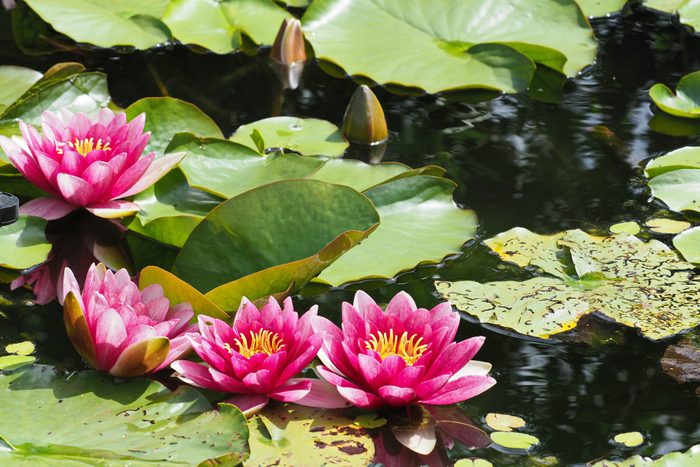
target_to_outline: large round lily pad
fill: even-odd
[[[421,264],[441,262],[448,255],[458,253],[464,243],[475,236],[477,223],[474,212],[457,208],[451,196],[456,186],[452,181],[437,177],[420,175],[412,177],[400,178],[377,186],[364,192],[377,208],[381,217],[381,223],[378,229],[359,246],[349,252],[320,274],[318,280],[336,286],[348,282],[369,278],[392,278],[397,274]]]
[[[646,243],[631,235],[621,234],[611,237],[594,237],[578,230],[564,232],[554,246],[546,236],[543,241],[531,232],[522,242],[537,244],[537,258],[548,258],[538,264],[550,277],[539,277],[520,282],[512,281],[481,283],[470,281],[439,281],[435,284],[439,292],[461,310],[484,322],[515,330],[521,334],[543,338],[574,328],[582,316],[596,312],[616,322],[639,329],[643,336],[655,340],[670,337],[700,324],[700,280],[695,273],[693,265],[679,259],[678,255],[663,243],[653,240]],[[509,262],[518,243],[511,243],[510,247],[494,250]],[[554,264],[560,260],[565,267],[561,268]],[[523,248],[524,256],[530,255]],[[575,275],[566,274],[571,270]]]
[[[454,89],[481,88],[512,92],[524,90],[534,74],[534,61],[572,76],[594,60],[596,47],[589,24],[575,3],[549,0],[416,0],[409,9],[402,0],[375,1],[371,0],[317,0],[312,3],[302,19],[306,36],[313,46],[317,57],[340,66],[349,74],[366,76],[379,83],[421,88],[432,93]]]
[[[19,270],[28,268],[46,261],[51,250],[51,245],[47,240],[44,233],[46,225],[46,220],[35,217],[20,216],[17,222],[0,228],[0,267]]]
[[[101,47],[128,46],[145,49],[164,43],[171,38],[167,27],[159,20],[170,0],[150,0],[145,2],[140,0],[63,0],[59,1],[49,0],[26,0],[28,5],[56,30],[78,42],[94,44]]]
[[[235,465],[244,459],[248,452],[246,420],[237,408],[223,404],[214,411],[204,396],[194,389],[184,386],[172,392],[159,383],[145,378],[138,378],[117,382],[110,376],[94,371],[66,374],[50,366],[34,365],[0,376],[0,405],[4,414],[0,419],[0,464],[17,466],[84,465],[114,465],[177,464],[196,465],[200,463]]]
[[[693,72],[682,77],[677,85],[675,94],[665,85],[661,83],[657,83],[652,86],[649,91],[649,95],[657,106],[665,112],[678,117],[691,118],[700,118],[700,72]]]

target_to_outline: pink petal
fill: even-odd
[[[386,315],[393,315],[393,316],[410,318],[413,313],[417,308],[416,304],[412,298],[408,293],[402,291],[395,295],[387,306],[386,311]]]
[[[497,383],[493,378],[486,376],[466,376],[456,380],[448,382],[440,391],[428,399],[424,399],[419,402],[426,404],[443,405],[453,404],[464,401],[484,392]]]
[[[165,175],[185,157],[185,152],[166,155],[154,161],[148,168],[145,174],[139,178],[134,185],[125,192],[121,194],[113,194],[113,198],[121,198],[131,196],[144,190],[154,184]]]
[[[423,381],[415,386],[414,390],[415,390],[417,395],[419,399],[424,399],[428,398],[434,394],[444,386],[448,381],[450,377],[450,374],[445,374]]]
[[[122,172],[112,187],[110,195],[112,199],[123,198],[130,196],[126,192],[134,186],[145,174],[155,158],[155,154],[153,152],[147,156],[140,158],[132,165]]]
[[[354,406],[362,408],[378,408],[383,406],[384,404],[381,398],[375,395],[358,388],[346,387],[342,387],[338,386],[337,389],[340,394]]]
[[[193,362],[185,360],[178,360],[171,363],[171,367],[180,374],[178,378],[190,384],[200,387],[217,391],[225,392],[242,393],[247,392],[246,388],[239,382],[214,370]]]
[[[22,205],[20,209],[20,214],[30,216],[40,217],[46,220],[55,220],[63,217],[77,209],[77,207],[60,199],[45,197],[41,197],[32,200]]]
[[[101,308],[99,315],[96,316],[94,338],[98,364],[102,370],[107,370],[112,367],[120,354],[123,342],[127,339],[127,335],[123,320],[116,310],[110,308],[104,303]]]
[[[93,196],[93,190],[91,185],[84,180],[78,177],[60,172],[57,177],[57,184],[62,195],[66,201],[77,206],[85,206],[92,203]]]
[[[113,200],[104,202],[91,204],[85,208],[96,216],[107,219],[113,219],[127,217],[135,214],[140,211],[140,207],[135,203],[122,200]]]
[[[191,346],[189,340],[183,335],[170,339],[170,350],[168,355],[166,358],[154,371],[159,371],[164,368],[168,367],[174,360],[178,359],[183,356],[189,351],[191,350]]]
[[[451,373],[461,368],[469,362],[483,345],[486,337],[478,336],[456,343],[450,343],[436,358],[426,376],[428,378],[432,378],[436,376],[450,372]]]
[[[101,161],[96,161],[88,166],[80,176],[92,186],[94,194],[95,200],[109,200],[109,192],[114,182],[115,172],[108,162]]]
[[[416,398],[416,394],[414,390],[410,388],[406,388],[392,385],[387,385],[379,388],[379,394],[387,405],[397,407],[407,405],[411,403]]]
[[[285,402],[294,402],[299,400],[308,395],[312,387],[312,383],[310,379],[291,379],[283,386],[268,394],[269,397],[278,400]]]
[[[222,402],[234,405],[242,412],[244,416],[249,417],[261,411],[268,403],[269,399],[266,395],[258,394],[241,394],[232,397]]]
[[[350,406],[349,402],[339,394],[335,386],[325,381],[314,379],[308,379],[311,383],[310,391],[303,397],[294,401],[294,403],[305,406],[311,407],[332,409],[343,408]]]
[[[69,292],[73,292],[74,295],[84,310],[84,306],[80,292],[80,287],[71,269],[66,266],[63,271],[62,278],[59,287],[58,296],[58,300],[61,305],[65,304],[64,303],[65,297]]]

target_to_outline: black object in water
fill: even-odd
[[[8,193],[0,192],[0,226],[3,226],[11,224],[17,221],[19,214],[19,201],[17,197]]]

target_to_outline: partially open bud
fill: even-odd
[[[270,54],[271,64],[274,71],[285,88],[294,89],[298,87],[301,75],[303,71],[304,65],[307,59],[303,34],[300,21],[295,18],[291,19],[287,18],[282,23],[276,37]]]
[[[343,133],[351,142],[360,144],[373,145],[382,143],[388,139],[388,131],[383,109],[377,98],[371,89],[365,85],[361,85],[354,93],[346,109],[343,121]]]

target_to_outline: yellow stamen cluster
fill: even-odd
[[[238,353],[244,357],[249,358],[259,353],[270,355],[279,351],[285,347],[283,340],[278,334],[268,330],[262,329],[256,332],[251,331],[249,340],[245,334],[241,334],[239,338],[235,338],[233,343],[237,348]],[[223,345],[229,353],[234,353],[230,344],[227,343]]]
[[[90,152],[94,150],[102,150],[106,151],[111,149],[109,141],[103,142],[103,139],[98,139],[96,145],[94,139],[95,138],[85,138],[79,141],[77,138],[73,140],[75,141],[70,141],[66,144],[77,151],[81,156],[86,156]],[[58,154],[63,154],[62,143],[55,149]]]
[[[382,360],[392,355],[396,355],[402,358],[408,365],[413,365],[428,349],[428,344],[421,344],[423,337],[419,337],[416,333],[410,336],[404,331],[400,337],[394,334],[393,328],[388,333],[384,332],[378,332],[369,336],[369,340],[365,341],[366,349],[376,351],[381,356]]]

